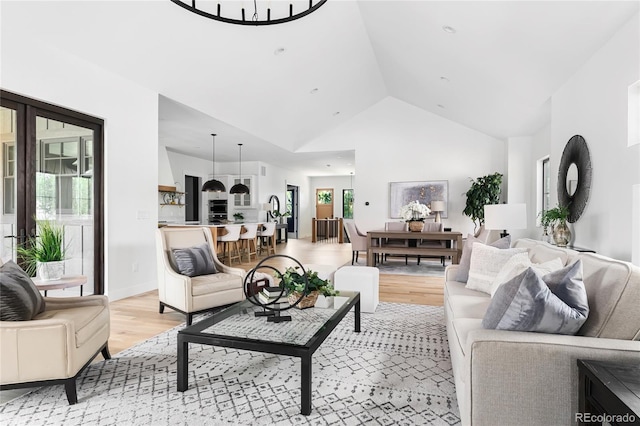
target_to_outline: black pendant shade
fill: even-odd
[[[213,156],[212,179],[204,183],[202,187],[202,192],[225,192],[226,189],[223,183],[215,179],[215,138],[216,134],[212,134],[213,140],[212,146]]]
[[[239,148],[239,175],[240,183],[233,185],[229,192],[231,193],[229,194],[249,194],[249,188],[245,185],[241,183],[242,181],[242,174],[241,169],[242,163],[241,150],[242,144],[238,144]]]

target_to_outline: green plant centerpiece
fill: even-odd
[[[26,265],[26,271],[30,276],[34,276],[38,272],[42,280],[51,280],[60,279],[64,272],[65,247],[64,244],[64,226],[56,224],[50,221],[37,221],[38,236],[34,238],[30,238],[25,244],[17,248],[17,253],[24,261]]]
[[[569,214],[569,210],[567,206],[559,205],[541,213],[541,224],[545,227],[545,223],[552,228],[552,234],[554,242],[560,247],[566,247],[571,239],[571,232],[568,226],[567,221]]]
[[[282,213],[277,210],[276,209],[273,213],[274,218],[281,223],[284,223],[285,218],[291,216],[291,213],[288,211]]]
[[[240,212],[237,212],[233,214],[233,215],[235,222],[240,222],[244,220],[244,214]]]
[[[288,267],[283,274],[278,275],[281,280],[281,285],[285,290],[288,296],[289,303],[293,305],[303,296],[303,299],[298,303],[297,307],[302,309],[314,306],[318,296],[322,295],[326,297],[330,297],[338,295],[340,291],[336,291],[330,281],[320,278],[317,272],[310,270],[305,270],[307,281],[299,271],[300,267]],[[305,285],[308,280],[308,286]]]
[[[496,173],[474,179],[470,179],[472,183],[470,188],[466,193],[467,198],[465,207],[463,211],[464,215],[469,216],[474,223],[474,229],[484,224],[484,206],[488,204],[498,204],[500,199],[502,179],[503,175],[496,172]]]

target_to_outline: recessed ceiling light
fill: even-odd
[[[331,167],[331,164],[327,164],[326,167]]]
[[[285,52],[285,48],[284,47],[280,47],[278,48],[274,51],[274,55],[279,55]]]
[[[440,108],[444,109],[446,107],[444,105],[440,104],[436,105]]]
[[[311,90],[310,93],[311,94],[315,94],[320,90],[317,88],[315,88]]]
[[[440,79],[441,81],[446,83],[450,82],[449,78],[445,77],[446,76],[441,76]]]
[[[447,25],[442,27],[443,31],[444,31],[451,34],[456,33],[456,29],[450,26]]]
[[[336,116],[340,114],[340,111],[337,111],[333,113],[333,116]]]

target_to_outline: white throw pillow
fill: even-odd
[[[473,246],[470,263],[469,278],[466,285],[466,288],[490,294],[492,284],[498,274],[506,262],[513,256],[520,253],[527,254],[527,248],[500,249],[475,242]]]
[[[532,262],[526,253],[520,253],[510,258],[503,266],[492,283],[490,291],[491,297],[493,297],[498,288],[505,283],[524,272],[527,268],[532,267],[533,269],[538,275],[543,276],[549,273],[562,269],[564,266],[560,258],[556,258],[549,261],[537,264]]]

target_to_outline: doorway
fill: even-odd
[[[334,213],[333,204],[333,199],[334,201],[333,192],[334,192],[332,188],[317,188],[316,191],[316,219],[324,219],[333,218],[333,211]]]
[[[292,214],[287,219],[288,230],[289,238],[298,238],[299,220],[299,187],[294,185],[287,185],[286,202],[285,200],[286,206],[285,212],[286,210]]]
[[[65,275],[87,275],[87,287],[92,289],[94,294],[104,294],[103,269],[104,262],[103,243],[103,189],[102,154],[103,120],[94,117],[4,91],[0,91],[1,102],[0,111],[0,175],[2,179],[0,190],[0,258],[20,261],[16,254],[17,245],[27,244],[36,238],[38,221],[52,221],[64,227],[65,261]]]
[[[195,176],[185,175],[185,222],[200,222],[200,178]]]

